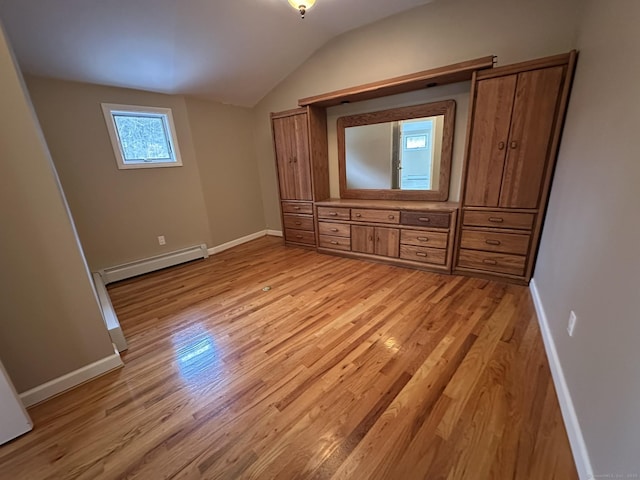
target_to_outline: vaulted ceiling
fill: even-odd
[[[319,0],[303,19],[285,0],[0,0],[0,19],[4,25],[23,71],[36,75],[174,94],[189,94],[238,105],[252,106],[328,40],[347,31],[431,1],[423,0]]]

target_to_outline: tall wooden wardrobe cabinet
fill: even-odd
[[[478,72],[473,79],[471,112],[461,195],[462,207],[459,223],[454,271],[501,277],[527,284],[532,274],[542,225],[575,63],[576,52],[567,54]]]
[[[328,175],[326,114],[323,108],[307,106],[307,107],[271,114],[279,189],[284,239],[287,244],[316,247],[317,243],[314,214],[313,202],[329,198],[329,180]]]

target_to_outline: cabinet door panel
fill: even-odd
[[[385,228],[375,227],[375,254],[391,257],[399,257],[399,229],[395,228]]]
[[[548,151],[565,67],[559,66],[519,74],[516,91],[507,159],[505,165],[499,207],[537,208],[544,173],[548,158]]]
[[[469,206],[497,206],[499,199],[511,119],[511,114],[517,79],[517,75],[511,75],[503,77],[482,80],[477,83],[473,128],[471,134],[466,183],[465,204]]]
[[[294,123],[291,117],[273,118],[273,130],[280,191],[281,199],[285,200],[292,199],[296,199],[296,192],[295,171],[293,165],[293,157],[291,133],[294,127]]]
[[[309,152],[309,140],[306,114],[299,114],[291,117],[292,121],[291,137],[293,141],[292,146],[292,155],[295,175],[294,175],[296,198],[302,200],[312,200],[312,191],[311,174]]]
[[[351,225],[351,247],[352,251],[356,252],[373,254],[375,252],[374,243],[374,227]]]

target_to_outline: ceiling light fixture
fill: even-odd
[[[307,10],[311,8],[316,2],[316,0],[288,0],[289,4],[294,8],[300,12],[302,20],[304,19]]]

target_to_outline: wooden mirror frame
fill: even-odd
[[[431,201],[446,201],[449,195],[455,116],[455,100],[450,100],[443,101],[366,113],[340,117],[337,121],[337,135],[339,170],[339,185],[341,198],[350,199],[416,200]],[[442,147],[440,165],[439,188],[435,190],[363,189],[348,189],[346,176],[345,133],[345,128],[425,117],[437,116],[444,115]]]

